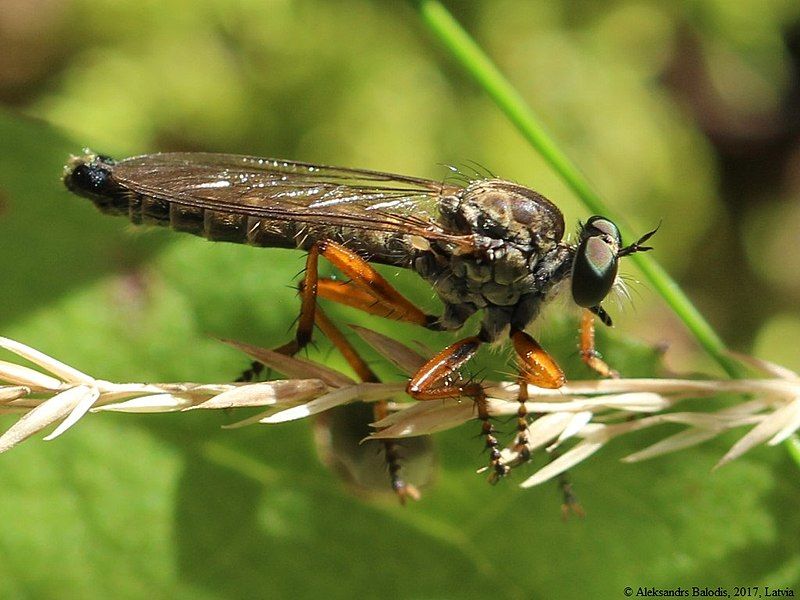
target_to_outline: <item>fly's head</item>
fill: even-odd
[[[619,258],[636,252],[649,251],[651,247],[642,245],[655,233],[657,229],[647,233],[633,244],[623,248],[620,231],[613,222],[603,216],[592,216],[586,223],[581,225],[578,244],[574,255],[572,267],[571,289],[573,300],[581,307],[588,308],[597,314],[607,325],[611,325],[611,320],[600,305],[610,291],[617,277]]]

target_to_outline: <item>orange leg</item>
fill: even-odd
[[[311,341],[315,316],[318,275],[318,264],[319,250],[315,244],[310,249],[307,255],[303,281],[300,287],[301,295],[301,307],[295,339],[275,349],[276,352],[291,356],[296,354]],[[254,381],[262,373],[264,366],[261,362],[254,361],[249,368],[238,377],[236,381]]]
[[[563,386],[566,380],[562,370],[542,347],[529,335],[520,331],[514,331],[511,336],[520,362],[520,374],[518,379],[520,387],[518,398],[519,401],[516,448],[518,455],[512,466],[526,462],[530,459],[530,452],[527,435],[528,415],[525,403],[528,398],[527,383],[550,389],[556,389]],[[562,506],[562,518],[566,519],[571,512],[579,516],[584,516],[583,510],[576,497],[566,472],[559,477],[559,486],[561,490],[563,499]]]
[[[364,382],[375,382],[379,381],[377,377],[357,352],[352,345],[321,309],[318,305],[315,310],[315,320],[317,325],[322,332],[333,344],[357,375]]]
[[[562,387],[566,381],[563,372],[551,356],[529,335],[522,331],[517,330],[512,332],[511,337],[520,362],[520,371],[526,382],[543,388],[554,389]]]
[[[603,377],[610,377],[614,378],[619,377],[618,373],[609,367],[608,363],[604,362],[595,348],[595,339],[594,316],[592,312],[588,309],[584,309],[582,314],[580,334],[580,353],[582,361],[590,368],[597,372]]]
[[[452,381],[456,378],[458,369],[474,356],[482,342],[479,337],[470,337],[449,346],[428,361],[409,381],[407,392],[413,397],[421,401],[467,396],[472,397],[476,404],[479,418],[482,422],[482,433],[490,453],[490,482],[494,483],[509,472],[509,466],[502,462],[495,431],[490,419],[487,400],[482,387],[475,383],[462,384]],[[562,370],[531,336],[521,331],[514,331],[511,336],[520,362],[520,387],[517,429],[517,448],[520,454],[527,453],[527,412],[525,405],[528,383],[551,389],[561,387],[566,382]]]
[[[410,380],[406,389],[408,394],[420,401],[453,398],[468,396],[474,400],[481,425],[481,432],[490,455],[491,482],[495,481],[508,473],[509,467],[502,462],[494,427],[491,422],[486,395],[481,385],[475,382],[462,383],[458,375],[458,370],[475,355],[482,342],[476,335],[452,344],[425,363]]]
[[[315,320],[318,327],[344,357],[348,363],[362,381],[367,382],[378,382],[378,378],[360,356],[352,345],[321,309],[318,305],[315,311]],[[420,493],[414,485],[405,482],[400,475],[401,468],[399,446],[395,440],[381,440],[392,487],[403,505],[409,497],[417,501],[420,497]],[[385,418],[388,413],[386,400],[382,400],[373,403],[373,417],[375,421]]]
[[[349,282],[336,280],[328,278],[321,278],[318,282],[317,293],[319,297],[360,310],[369,314],[391,319],[398,316],[394,308],[383,303],[368,292],[360,287]]]
[[[424,401],[438,399],[457,398],[461,396],[471,396],[472,384],[461,385],[452,381],[458,378],[458,370],[473,357],[482,343],[476,335],[459,341],[447,347],[425,363],[412,377],[407,386],[407,393],[418,400]],[[484,394],[481,388],[480,395]]]
[[[301,297],[301,307],[295,339],[274,350],[277,352],[288,355],[294,355],[307,345],[311,340],[315,318],[316,302],[318,279],[318,261],[320,252],[318,246],[314,243],[307,254],[303,281],[300,287]]]
[[[320,254],[351,280],[354,285],[329,279],[319,279],[315,277],[313,294],[359,309],[367,313],[409,322],[428,327],[438,319],[421,311],[403,296],[365,260],[356,253],[333,241],[324,241],[314,245]],[[335,326],[317,309],[317,324],[345,357],[347,361],[365,382],[378,380]],[[416,487],[405,482],[398,474],[401,468],[397,443],[391,440],[382,442],[393,488],[399,496],[401,503],[405,503],[406,498],[419,499],[419,493]],[[386,416],[386,402],[378,402],[374,404],[374,419],[379,420]],[[307,275],[302,288],[307,288],[310,282]],[[312,294],[304,293],[304,299]]]
[[[419,500],[421,495],[417,487],[405,481],[401,476],[400,472],[402,468],[401,460],[400,447],[399,443],[394,440],[386,439],[388,440],[381,440],[384,450],[385,461],[388,468],[392,488],[398,496],[400,503],[404,505],[407,499]],[[388,401],[382,400],[377,402],[373,403],[373,416],[375,421],[380,421],[388,415]]]
[[[530,460],[530,449],[528,445],[528,413],[526,403],[529,397],[526,377],[521,370],[517,379],[519,388],[518,397],[517,426],[517,435],[514,449],[517,455],[516,462],[521,464]]]
[[[370,313],[426,326],[432,325],[438,319],[422,312],[398,292],[368,263],[356,253],[335,242],[325,240],[312,245],[307,255],[304,278],[300,285],[301,307],[295,338],[274,351],[293,356],[311,341],[313,329],[315,323],[341,353],[362,381],[378,381],[376,376],[347,340],[317,305],[317,295]],[[398,444],[390,439],[382,442],[393,488],[403,504],[407,498],[418,499],[420,495],[416,487],[403,481],[399,473],[401,468]],[[320,254],[349,278],[354,285],[318,277],[318,263]],[[263,364],[254,361],[251,367],[240,376],[239,381],[250,381],[256,378],[263,369]],[[373,404],[375,421],[386,417],[386,401]]]
[[[519,330],[515,330],[510,333],[518,359],[519,368],[518,383],[519,387],[518,398],[519,405],[517,415],[517,435],[515,443],[516,458],[506,466],[511,468],[526,462],[530,459],[530,452],[527,435],[528,425],[528,412],[525,404],[529,398],[528,391],[528,383],[544,388],[553,389],[560,387],[565,383],[565,378],[561,369],[554,361],[531,336]],[[496,481],[498,477],[492,476],[489,481]]]
[[[425,326],[429,326],[437,320],[435,317],[425,314],[397,291],[372,266],[356,253],[333,241],[323,240],[312,245],[307,256],[304,278],[300,286],[301,308],[295,339],[275,350],[280,353],[294,355],[311,341],[315,319],[316,299],[318,295],[362,310],[371,314],[377,314]],[[319,279],[318,274],[318,264],[319,256],[323,256],[334,266],[348,277],[354,285],[352,286],[329,279]]]
[[[347,299],[344,303],[374,314],[375,301],[384,308],[389,309],[391,317],[424,326],[431,325],[436,319],[420,310],[401,294],[365,260],[356,253],[343,246],[331,241],[322,241],[317,244],[320,254],[343,273],[356,285],[371,298],[354,295]],[[341,293],[336,293],[335,286],[326,284],[325,291],[332,294],[331,299],[341,300]],[[339,298],[334,298],[335,293]]]

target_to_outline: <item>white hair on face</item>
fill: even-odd
[[[642,285],[641,281],[630,275],[618,274],[612,287],[609,297],[611,297],[620,311],[622,312],[631,307],[635,310],[635,303],[631,293],[634,292],[640,296],[636,286]]]

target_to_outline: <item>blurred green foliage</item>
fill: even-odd
[[[0,258],[0,331],[104,379],[133,381],[228,380],[247,363],[213,336],[273,345],[286,341],[297,306],[290,283],[303,264],[299,253],[214,244],[164,231],[134,231],[63,191],[58,178],[65,158],[85,145],[115,156],[176,149],[241,152],[443,178],[442,164],[474,161],[556,200],[571,224],[586,216],[569,193],[490,103],[431,41],[410,4],[374,1],[117,1],[5,0],[0,16]],[[624,586],[800,585],[800,522],[796,515],[797,473],[779,451],[758,450],[709,477],[731,438],[645,464],[621,465],[615,460],[648,442],[647,436],[621,441],[575,470],[573,478],[589,517],[562,524],[553,486],[520,492],[511,481],[491,489],[471,472],[483,462],[473,425],[436,437],[442,460],[438,483],[413,507],[353,499],[317,461],[307,423],[221,431],[236,416],[187,414],[163,416],[91,416],[51,445],[32,440],[1,457],[0,597],[428,597],[618,597]],[[662,220],[655,251],[732,346],[798,369],[800,185],[798,58],[800,5],[787,1],[670,3],[635,1],[600,3],[573,1],[534,3],[504,1],[452,4],[456,15],[503,69],[606,198],[642,233]],[[626,375],[654,374],[655,344],[668,344],[667,363],[686,372],[714,368],[647,288],[633,283],[634,306],[611,307],[618,327],[601,339],[603,353]],[[574,353],[574,313],[554,307],[538,329],[542,339],[574,377],[586,376]],[[357,322],[436,349],[453,339],[331,308],[339,323]],[[413,274],[387,272],[410,297],[435,310],[436,302]],[[483,368],[505,370],[508,355],[485,353]],[[344,367],[322,342],[312,356]]]

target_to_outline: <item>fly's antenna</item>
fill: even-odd
[[[639,252],[651,251],[653,247],[641,245],[648,240],[657,232],[661,225],[659,221],[659,225],[653,230],[645,234],[634,243],[622,249],[618,252],[618,257],[630,255]]]

